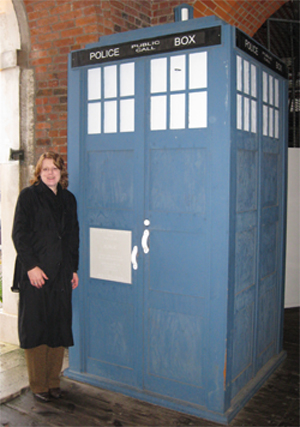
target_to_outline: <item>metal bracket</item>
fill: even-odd
[[[24,151],[23,149],[19,150],[10,149],[9,161],[10,160],[17,160],[24,161],[25,157]]]

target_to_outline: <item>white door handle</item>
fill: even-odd
[[[150,233],[148,229],[145,229],[142,237],[141,242],[142,247],[145,254],[149,253],[148,240]]]
[[[132,250],[131,257],[131,261],[133,269],[136,270],[138,269],[137,257],[138,253],[138,246],[134,246]]]

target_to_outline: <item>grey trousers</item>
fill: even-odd
[[[48,392],[48,389],[60,387],[60,375],[62,367],[64,354],[64,347],[51,348],[46,345],[42,345],[31,349],[25,349],[25,355],[29,379],[30,388],[33,393],[37,393]]]

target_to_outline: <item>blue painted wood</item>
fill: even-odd
[[[143,323],[142,300],[143,288],[137,284],[143,279],[143,263],[139,257],[139,269],[132,272],[132,285],[105,280],[93,279],[89,277],[89,228],[104,228],[116,230],[128,230],[132,232],[132,245],[136,244],[141,236],[143,224],[143,144],[138,143],[143,139],[143,108],[141,95],[137,93],[135,97],[136,125],[134,133],[102,133],[98,135],[84,135],[82,170],[85,179],[84,194],[84,231],[85,235],[84,256],[86,260],[85,276],[86,298],[86,327],[85,331],[86,341],[86,373],[141,388],[142,384],[142,360],[140,356]],[[142,64],[135,63],[135,73],[140,74],[139,68]]]
[[[81,167],[80,160],[82,124],[80,113],[80,108],[82,96],[81,91],[81,82],[80,84],[81,73],[77,71],[73,73],[68,72],[68,162],[69,184],[69,189],[76,195],[77,199],[78,217],[82,225],[83,211],[82,212],[83,202],[81,186],[82,184],[80,171]],[[80,372],[84,370],[85,351],[84,332],[84,320],[85,315],[84,304],[84,288],[82,285],[82,275],[79,274],[81,285],[73,293],[73,332],[75,337],[77,337],[77,344],[69,355],[70,364],[75,371]],[[84,260],[81,254],[79,261],[79,271],[82,272],[84,267]],[[68,68],[70,71],[71,67],[70,58],[69,56]],[[80,231],[80,239],[82,243],[82,228]]]
[[[279,344],[281,335],[280,328],[283,310],[282,290],[283,286],[282,271],[284,264],[284,240],[279,237],[285,233],[285,208],[281,201],[282,196],[285,192],[284,168],[286,152],[286,130],[280,118],[280,134],[279,138],[263,136],[263,100],[262,73],[265,72],[274,79],[279,80],[280,106],[280,117],[284,117],[286,106],[284,92],[287,82],[237,50],[237,54],[243,59],[257,68],[258,102],[258,131],[254,136],[236,129],[233,122],[233,131],[236,148],[233,153],[232,206],[235,212],[232,224],[231,243],[233,251],[231,255],[234,266],[231,273],[235,282],[231,306],[234,314],[232,331],[229,336],[233,346],[229,351],[233,366],[230,372],[231,380],[227,382],[231,397],[231,403],[238,401],[243,392],[267,365],[279,355],[283,346]]]
[[[217,25],[222,26],[222,45],[199,49],[208,53],[208,124],[206,128],[150,131],[150,57],[134,59],[135,69],[135,132],[87,135],[87,67],[69,70],[68,156],[71,188],[78,198],[81,232],[80,288],[74,292],[74,322],[75,348],[70,350],[70,366],[67,376],[219,422],[228,422],[261,385],[283,359],[282,338],[286,180],[286,81],[235,47],[235,28],[211,17],[102,37],[99,43],[87,47],[103,46]],[[89,278],[89,233],[91,227],[132,231],[132,244],[139,247],[138,270],[132,270],[132,284]],[[237,55],[250,66],[255,66],[257,90],[256,96],[242,92],[243,98],[255,99],[257,110],[257,132],[237,129]],[[279,82],[279,138],[263,136],[263,71]],[[149,254],[143,254],[141,242],[146,217],[150,221]],[[160,54],[169,62],[174,53]],[[187,57],[194,50],[182,52]],[[171,94],[168,81],[167,99]]]

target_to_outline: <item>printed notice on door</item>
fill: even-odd
[[[97,279],[106,280],[130,284],[132,283],[131,270],[131,249],[132,233],[131,231],[94,228],[90,228],[90,277]]]

